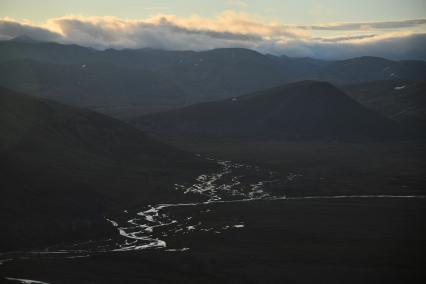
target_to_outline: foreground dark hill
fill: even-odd
[[[392,81],[377,81],[347,86],[343,87],[346,93],[354,99],[367,107],[376,111],[389,118],[399,121],[406,129],[410,129],[415,136],[423,135],[426,128],[426,82],[418,82],[402,80],[396,80]]]
[[[116,120],[94,112],[75,108],[17,93],[0,88],[0,181],[1,195],[0,202],[1,250],[11,249],[18,246],[22,248],[28,245],[34,246],[45,243],[71,239],[86,238],[109,227],[103,218],[108,211],[117,210],[124,207],[161,201],[175,200],[180,196],[171,189],[173,184],[198,175],[206,163],[191,155],[153,140],[131,126]]]
[[[329,83],[313,81],[305,81],[274,88],[222,101],[200,104],[177,110],[141,117],[133,122],[140,128],[161,136],[167,137],[203,139],[221,139],[225,138],[236,139],[306,139],[346,140],[381,139],[392,137],[396,135],[396,128],[393,122],[367,109],[347,96]]]

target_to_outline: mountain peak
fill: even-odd
[[[320,81],[302,81],[265,90],[218,102],[205,103],[178,110],[142,117],[135,121],[137,126],[154,134],[168,138],[175,138],[170,136],[203,139],[229,138],[238,139],[274,139],[285,140],[302,139],[349,140],[380,139],[393,136],[392,132],[394,127],[391,121],[365,108],[329,83]]]

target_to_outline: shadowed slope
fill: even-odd
[[[395,136],[393,122],[365,108],[328,83],[312,81],[303,81],[246,95],[239,97],[217,102],[200,104],[177,110],[143,117],[135,120],[135,124],[141,128],[166,137],[172,136],[200,138],[267,139],[351,139],[357,140],[367,138],[380,139]]]
[[[1,202],[2,249],[9,249],[21,242],[20,247],[65,239],[75,239],[77,234],[87,238],[91,230],[97,231],[103,225],[103,217],[106,212],[137,204],[144,204],[161,200],[174,200],[180,197],[172,188],[173,183],[198,175],[203,167],[209,164],[189,154],[155,141],[127,124],[94,112],[70,107],[49,101],[27,96],[0,88],[0,156],[2,197]]]
[[[354,85],[350,85],[343,87],[346,93],[354,99],[369,108],[378,112],[387,117],[400,122],[407,131],[411,131],[414,136],[424,136],[424,131],[426,128],[426,82],[418,82],[402,80],[396,80],[392,81],[376,81]]]

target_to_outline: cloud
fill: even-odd
[[[207,18],[196,15],[184,18],[169,14],[161,14],[143,19],[122,19],[108,16],[98,17],[68,16],[50,19],[44,24],[40,25],[25,21],[19,21],[8,18],[0,19],[0,39],[5,39],[25,35],[41,41],[56,41],[62,43],[70,43],[102,49],[111,48],[141,48],[146,47],[176,50],[201,50],[224,47],[240,47],[253,49],[264,53],[281,54],[286,54],[290,56],[310,56],[329,59],[366,55],[386,56],[392,58],[409,58],[426,59],[426,52],[422,50],[424,45],[426,19],[399,21],[347,23],[334,23],[306,26],[286,25],[276,22],[268,21],[259,17],[242,12],[224,11],[215,17]]]
[[[61,35],[55,32],[53,32],[45,28],[39,27],[24,23],[13,20],[13,19],[6,18],[4,19],[0,19],[0,37],[4,38],[6,39],[25,35],[32,38],[42,41],[53,41],[61,39]]]
[[[369,22],[347,23],[334,23],[321,25],[303,26],[297,26],[301,29],[316,30],[327,30],[325,31],[341,30],[345,31],[350,30],[377,30],[396,29],[409,28],[421,26],[426,25],[426,19],[416,19],[414,20],[391,21],[377,22]]]
[[[48,26],[52,29],[63,35],[62,42],[76,43],[82,45],[87,45],[98,48],[133,48],[148,47],[168,49],[191,49],[198,50],[230,46],[243,46],[248,47],[249,43],[263,40],[261,35],[254,33],[238,33],[232,32],[226,29],[221,29],[199,25],[195,26],[194,22],[198,21],[198,17],[194,17],[185,21],[180,21],[176,17],[168,15],[162,15],[144,20],[124,20],[112,17],[76,17],[72,16],[53,19],[49,21]]]
[[[292,41],[284,43],[274,42],[264,43],[256,48],[258,50],[266,53],[270,52],[274,54],[284,54],[291,57],[311,57],[329,60],[342,59],[364,56],[374,56],[387,58],[397,60],[411,59],[426,60],[426,34],[415,34],[406,36],[384,38],[380,40],[369,41],[363,44],[340,42],[322,42]]]
[[[332,37],[326,38],[328,37],[318,38],[313,38],[313,40],[316,40],[322,42],[343,42],[348,41],[361,40],[374,38],[378,36],[377,34],[368,34],[364,35],[355,35]]]
[[[283,25],[279,23],[267,21],[254,15],[243,12],[228,11],[224,11],[214,18],[204,18],[196,15],[186,18],[180,18],[169,14],[160,15],[147,19],[147,21],[156,24],[166,21],[173,25],[190,30],[207,30],[219,32],[227,32],[235,34],[248,34],[266,37],[274,37],[305,38],[309,36],[309,31],[290,25]]]

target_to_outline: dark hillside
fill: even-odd
[[[88,110],[83,110],[20,94],[0,88],[0,155],[1,177],[0,181],[2,190],[1,207],[2,244],[9,249],[15,246],[37,245],[51,240],[78,239],[73,233],[86,237],[106,225],[103,217],[109,212],[138,204],[145,204],[162,200],[177,200],[180,196],[171,188],[174,182],[190,180],[209,165],[201,159],[153,140],[127,124]]]

